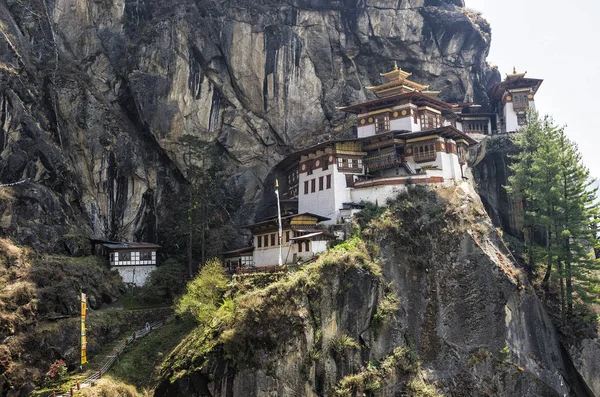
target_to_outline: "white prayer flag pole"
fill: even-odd
[[[278,262],[279,266],[283,266],[282,255],[282,227],[281,212],[279,194],[278,185],[278,181],[276,178],[275,185],[275,193],[277,198],[278,218],[278,227],[279,225],[278,235],[279,241],[278,239],[279,245],[279,257]]]

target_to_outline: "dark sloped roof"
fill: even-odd
[[[282,221],[290,219],[295,217],[304,216],[309,216],[317,218],[317,222],[320,222],[330,220],[330,218],[311,213],[306,212],[306,213],[288,215],[286,216],[282,216]],[[244,228],[250,228],[258,226],[267,224],[273,222],[277,223],[277,216],[274,216],[253,224],[242,226]]]
[[[453,105],[425,94],[417,92],[411,92],[392,96],[378,98],[374,100],[340,108],[338,110],[356,114],[364,113],[370,111],[391,106],[405,99],[409,99],[422,104],[419,105],[427,105],[438,109],[439,110],[450,110]]]
[[[241,256],[241,254],[250,253],[252,253],[254,251],[254,247],[250,246],[251,247],[246,247],[230,251],[226,252],[223,253],[223,256],[228,257]]]
[[[110,249],[140,249],[161,248],[161,246],[153,243],[141,242],[116,242],[112,243],[107,243],[102,245]]]

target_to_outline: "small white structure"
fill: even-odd
[[[512,74],[507,74],[505,80],[500,83],[494,85],[490,91],[490,98],[495,108],[495,113],[498,119],[498,124],[502,133],[512,132],[516,132],[528,122],[526,118],[528,109],[535,109],[535,96],[541,85],[544,80],[539,79],[527,78],[526,73],[517,73],[515,68]]]
[[[282,216],[282,254],[283,264],[294,263],[312,258],[327,249],[327,241],[332,238],[325,229],[319,229],[317,224],[330,219],[311,213],[305,213]],[[279,252],[278,223],[277,217],[273,217],[244,227],[251,230],[253,235],[253,246],[223,253],[225,264],[233,273],[238,267],[264,267],[278,264]]]
[[[156,254],[160,246],[152,243],[112,242],[102,244],[109,253],[109,262],[110,266],[118,271],[125,283],[131,283],[140,286],[144,285],[149,274],[156,269],[157,262],[156,258]]]

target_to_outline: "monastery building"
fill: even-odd
[[[411,74],[395,66],[393,70],[381,75],[385,80],[383,84],[367,88],[377,95],[377,99],[337,109],[356,115],[357,123],[355,138],[326,141],[292,154],[277,166],[275,173],[281,184],[284,264],[309,258],[326,249],[326,240],[330,237],[324,226],[345,223],[367,202],[383,204],[408,184],[451,185],[463,181],[467,174],[469,149],[487,135],[518,131],[526,122],[527,109],[535,108],[534,98],[543,80],[526,78],[524,73],[509,74],[504,81],[493,86],[489,93],[493,112],[483,112],[480,105],[472,103],[447,103],[437,98],[438,92],[410,80]],[[244,248],[243,256],[237,250],[225,254],[227,263],[233,267],[245,265],[260,266],[277,264],[279,250],[277,216],[247,227],[253,232],[253,247]]]

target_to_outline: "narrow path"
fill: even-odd
[[[92,386],[105,374],[118,359],[127,346],[133,343],[137,340],[147,335],[151,332],[163,326],[168,322],[174,319],[174,316],[169,316],[163,320],[148,324],[149,326],[136,331],[114,347],[110,355],[106,356],[99,369],[89,372],[88,370],[89,375],[82,381],[72,386],[70,391],[66,392],[58,392],[54,391],[49,394],[48,397],[70,397],[79,389]]]

